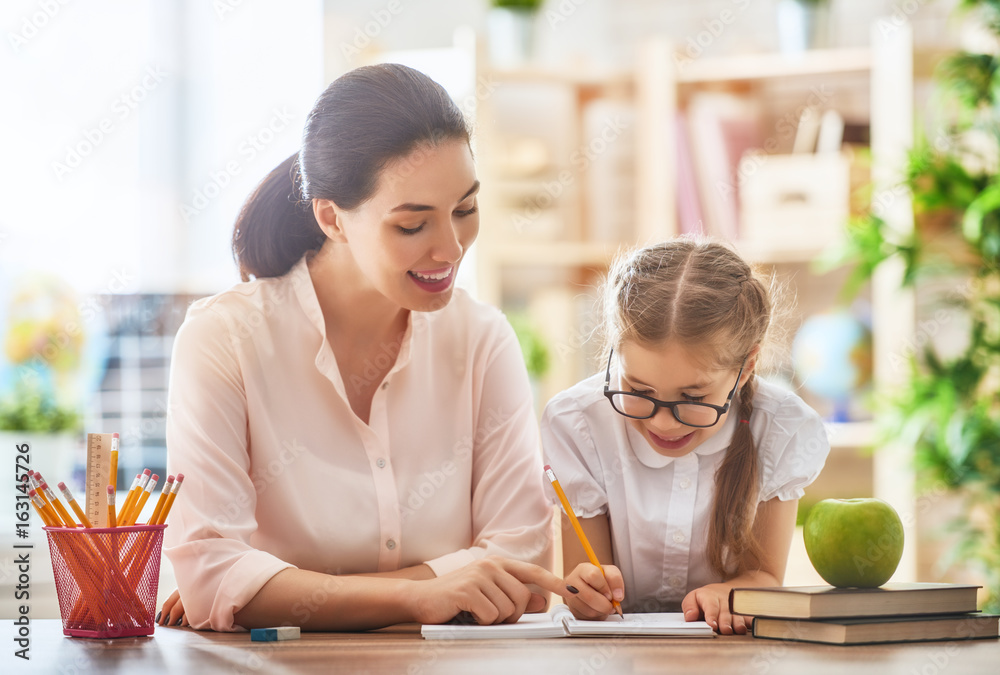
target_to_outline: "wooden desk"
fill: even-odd
[[[424,641],[414,628],[367,634],[304,633],[301,640],[271,643],[250,642],[249,633],[217,633],[157,627],[154,637],[96,640],[63,637],[59,620],[31,621],[31,663],[12,657],[11,642],[4,640],[0,671],[7,673],[42,672],[69,675],[84,673],[155,675],[159,673],[261,673],[265,675],[308,672],[399,673],[410,675],[498,673],[504,675],[525,675],[529,673],[591,675],[662,672],[739,675],[865,675],[971,675],[1000,673],[1000,640],[845,647],[762,640],[744,636],[717,637],[711,640],[638,638],[614,640],[582,638],[472,641]]]

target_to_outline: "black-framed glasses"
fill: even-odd
[[[723,414],[727,413],[739,384],[746,361],[742,364],[736,381],[723,406],[691,401],[683,401],[665,402],[640,393],[610,390],[610,368],[613,350],[610,351],[603,394],[608,398],[617,413],[633,419],[649,419],[655,416],[660,408],[668,408],[678,422],[690,427],[705,428],[715,426]]]

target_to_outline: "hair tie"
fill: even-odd
[[[749,421],[746,419],[741,419],[740,422],[742,423],[749,424]]]

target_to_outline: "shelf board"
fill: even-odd
[[[603,267],[609,265],[619,249],[619,245],[614,243],[588,242],[541,241],[530,243],[486,243],[480,253],[495,264],[507,266],[534,266],[538,265],[570,267]]]
[[[867,48],[844,48],[840,49],[809,50],[799,55],[787,55],[775,53],[698,59],[687,61],[678,69],[678,80],[683,83],[718,82],[860,72],[870,71],[872,63],[872,51]]]
[[[748,260],[755,263],[769,264],[780,263],[810,263],[824,254],[824,247],[807,247],[791,248],[769,245],[761,242],[737,241],[733,244],[741,254]]]
[[[634,81],[633,74],[623,71],[602,73],[583,70],[563,70],[541,67],[529,67],[506,69],[495,69],[491,68],[484,70],[483,74],[486,78],[499,82],[514,82],[524,84],[560,84],[578,87],[617,87],[631,85]]]
[[[829,440],[832,449],[853,448],[866,448],[874,446],[877,434],[876,424],[872,421],[863,421],[861,422],[831,423],[826,424]]]

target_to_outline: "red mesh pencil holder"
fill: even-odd
[[[64,634],[69,636],[99,638],[144,636],[153,634],[162,542],[165,525],[138,525],[112,528],[87,528],[43,527],[47,533]]]

